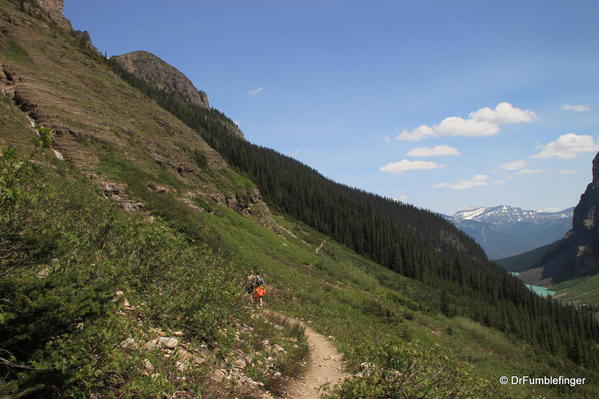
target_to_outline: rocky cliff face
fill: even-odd
[[[179,94],[192,104],[204,107],[209,108],[208,98],[205,92],[198,90],[190,80],[182,73],[177,69],[153,54],[143,51],[137,51],[114,57],[113,58],[118,61],[121,66],[147,83],[162,90]]]
[[[65,17],[63,13],[64,7],[64,0],[36,0],[37,4],[47,13],[51,20],[58,24],[62,28],[67,30],[71,30],[72,28],[70,21]]]
[[[574,211],[571,239],[577,243],[575,270],[577,275],[593,274],[599,272],[599,214],[598,210],[599,206],[599,152],[593,160],[593,179],[581,196],[579,203]]]

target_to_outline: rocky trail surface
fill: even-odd
[[[310,350],[310,357],[308,366],[306,372],[291,383],[287,390],[286,399],[316,399],[320,398],[320,390],[323,385],[327,384],[333,386],[348,378],[349,374],[345,372],[345,366],[342,355],[329,340],[312,329],[300,321],[288,317],[282,314],[271,311],[264,311],[284,319],[293,324],[298,324],[305,328],[305,333]]]

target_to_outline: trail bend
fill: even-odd
[[[310,327],[299,321],[277,312],[265,310],[265,312],[272,314],[284,319],[293,324],[298,324],[305,328],[305,333],[310,351],[309,363],[306,372],[301,376],[291,382],[284,397],[286,399],[320,399],[320,386],[327,384],[334,386],[349,377],[349,374],[345,372],[345,366],[342,355],[329,340]]]

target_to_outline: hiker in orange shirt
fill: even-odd
[[[263,298],[266,292],[265,288],[264,287],[264,279],[261,277],[259,272],[257,272],[256,271],[254,288],[252,296],[253,302],[257,305],[258,309],[263,307]]]

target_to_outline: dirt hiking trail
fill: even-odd
[[[308,365],[305,373],[301,376],[291,382],[284,397],[287,399],[320,399],[320,388],[324,383],[333,386],[349,377],[349,374],[344,371],[345,367],[342,355],[331,342],[311,328],[299,321],[276,312],[265,310],[265,312],[278,316],[293,324],[298,324],[305,328],[305,333],[310,351],[310,356]]]

